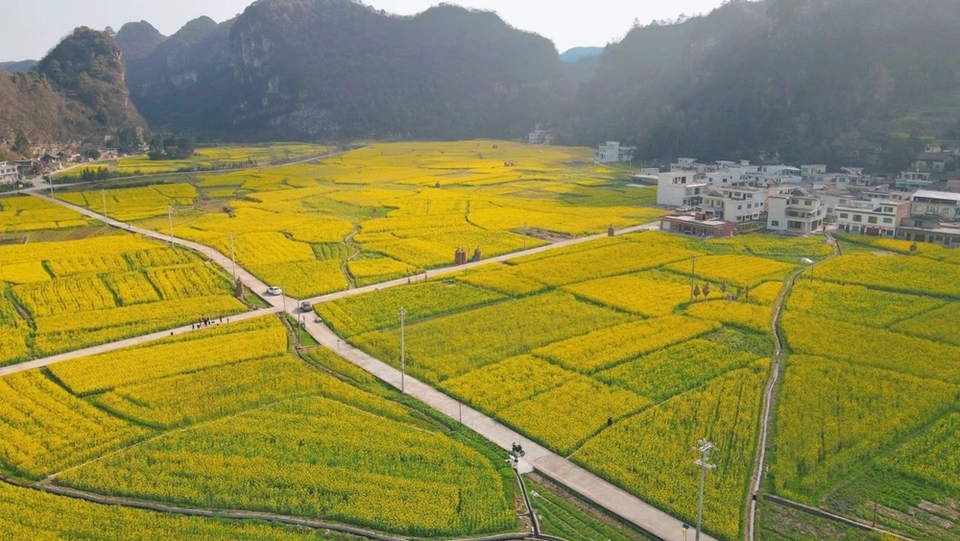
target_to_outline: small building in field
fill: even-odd
[[[696,215],[673,215],[661,217],[661,231],[676,233],[699,238],[720,238],[734,236],[736,232],[736,225],[732,222],[721,220],[704,219],[702,214]]]
[[[596,161],[599,163],[615,163],[620,161],[620,142],[609,141],[604,144],[599,145],[596,156]]]

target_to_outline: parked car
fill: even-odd
[[[312,311],[312,303],[309,301],[305,300],[300,303],[300,309],[302,313],[306,313]]]
[[[283,290],[279,287],[275,286],[271,286],[266,289],[267,294],[274,295],[281,295]]]

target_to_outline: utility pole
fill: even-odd
[[[526,239],[528,234],[526,221],[523,225],[524,230],[523,239],[523,249],[525,252],[526,248]]]
[[[700,541],[700,537],[702,526],[703,499],[706,471],[715,469],[717,465],[709,463],[710,457],[710,452],[716,448],[713,444],[701,438],[696,446],[692,449],[700,453],[700,458],[693,463],[700,467],[699,495],[698,500],[697,519],[695,541]]]
[[[168,223],[170,231],[170,243],[171,247],[174,247],[174,232],[172,222],[172,207],[167,205],[168,215]]]
[[[696,277],[695,270],[695,266],[696,256],[693,256],[692,259],[692,276],[691,274],[690,301],[693,302],[694,300],[694,293]]]
[[[107,207],[106,203],[105,192],[103,188],[101,188],[103,211],[104,217],[108,217],[107,212]]]
[[[407,312],[402,306],[398,313],[400,319],[401,341],[401,392],[405,394],[405,344],[404,323]]]

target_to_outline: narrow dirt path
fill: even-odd
[[[745,540],[754,541],[756,533],[756,512],[757,500],[764,472],[772,411],[775,407],[777,398],[776,393],[777,385],[783,369],[783,360],[786,343],[782,333],[780,324],[785,303],[793,287],[805,272],[835,257],[840,255],[839,246],[834,238],[828,234],[827,242],[832,244],[833,253],[823,260],[798,270],[792,274],[778,296],[774,309],[772,323],[772,330],[774,338],[774,352],[770,375],[764,395],[760,432],[754,464],[755,464],[750,483],[749,501],[745,525]]]

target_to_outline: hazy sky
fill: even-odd
[[[84,25],[97,29],[112,26],[116,31],[126,22],[144,20],[149,22],[165,35],[170,35],[191,19],[206,15],[219,22],[228,19],[241,12],[253,0],[4,0],[3,16],[0,20],[0,61],[34,59],[41,57],[76,26]],[[575,46],[604,45],[623,36],[635,18],[645,24],[654,19],[674,18],[681,13],[691,14],[709,11],[720,4],[719,0],[452,0],[454,4],[495,11],[508,23],[518,28],[535,32],[553,40],[561,52]],[[397,14],[415,14],[439,2],[439,0],[367,0],[366,4]]]

